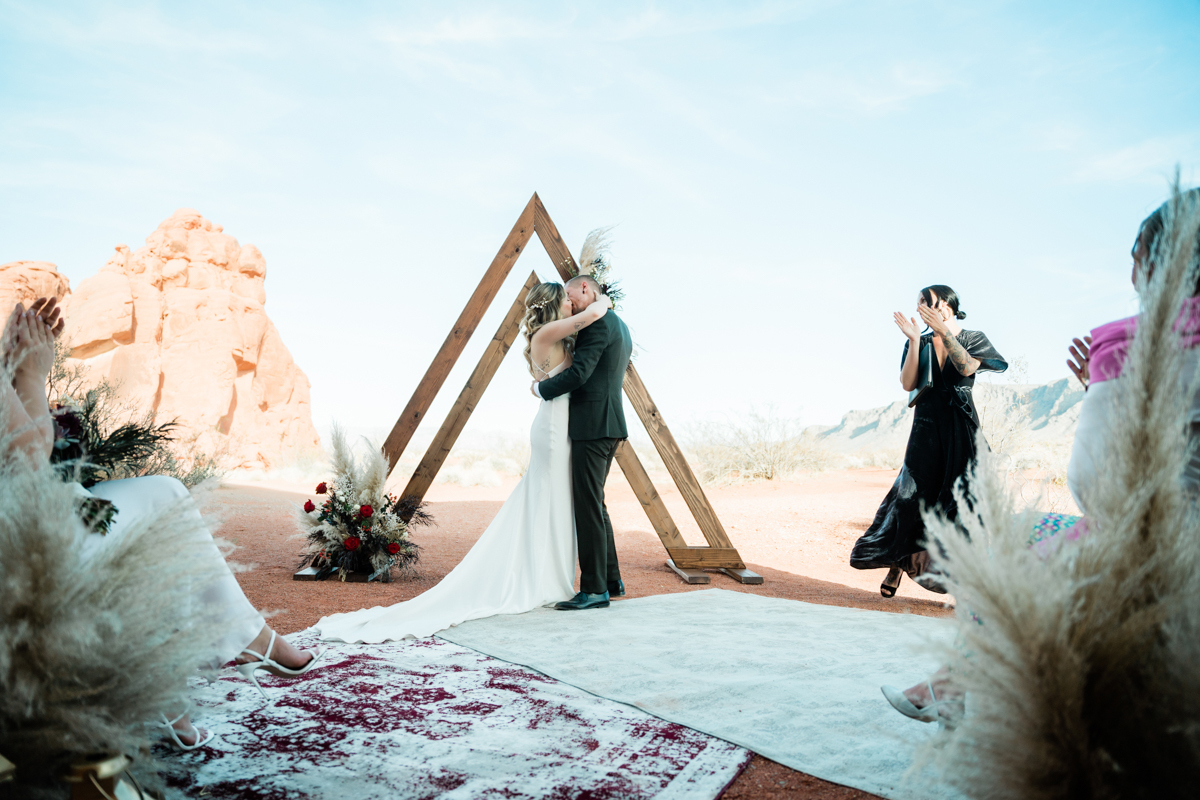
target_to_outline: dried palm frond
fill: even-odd
[[[76,405],[59,409],[55,416],[60,435],[56,441],[51,460],[64,477],[90,487],[101,481],[149,474],[147,468],[169,450],[179,426],[177,422],[157,423],[151,414],[121,422],[116,421],[112,410],[114,391],[106,385],[86,391]]]
[[[1180,486],[1190,447],[1186,433],[1193,385],[1185,385],[1183,348],[1174,326],[1197,278],[1196,245],[1200,216],[1194,193],[1182,194],[1176,184],[1156,250],[1154,274],[1138,284],[1143,310],[1121,377],[1113,389],[1117,410],[1097,479],[1084,496],[1090,534],[1041,556],[1027,547],[1032,517],[1017,511],[984,446],[969,489],[974,509],[956,524],[927,513],[927,531],[957,603],[958,643],[946,653],[955,682],[968,691],[967,712],[956,729],[931,740],[921,755],[937,763],[948,780],[971,798],[1146,798],[1194,796],[1200,783],[1200,525],[1192,499]]]
[[[16,796],[48,796],[67,764],[95,752],[118,752],[137,756],[143,768],[150,763],[145,722],[158,720],[160,712],[179,713],[188,677],[213,658],[220,630],[193,612],[195,598],[220,575],[220,562],[202,556],[212,546],[202,520],[185,500],[128,527],[120,537],[89,557],[84,550],[89,533],[76,517],[74,491],[45,464],[35,467],[13,449],[11,437],[0,437],[0,586],[0,752],[18,766]]]

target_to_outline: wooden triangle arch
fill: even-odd
[[[624,389],[709,545],[695,548],[686,544],[628,440],[621,442],[615,458],[671,558],[666,564],[689,583],[709,583],[703,569],[719,569],[742,583],[762,584],[762,577],[748,570],[725,532],[693,472],[631,362],[624,381]],[[464,309],[383,445],[390,472],[397,464],[420,422],[532,235],[536,233],[564,282],[578,268],[536,192],[525,208]],[[421,500],[425,495],[517,335],[524,312],[524,300],[529,290],[541,281],[534,271],[528,278],[400,497]]]

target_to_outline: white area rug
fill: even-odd
[[[219,734],[213,744],[192,753],[160,752],[169,769],[170,796],[228,800],[301,800],[309,798],[377,800],[508,798],[583,798],[607,800],[716,798],[752,757],[748,750],[453,643],[429,638],[374,645],[333,644],[323,666],[290,683],[259,673],[274,698],[271,704],[229,667],[212,685],[195,688],[196,723]],[[287,637],[301,646],[317,645],[313,632]]]
[[[820,605],[713,589],[614,602],[608,610],[562,612],[549,609],[467,622],[438,636],[504,660],[525,665],[565,682],[737,744],[799,771],[889,798],[923,800],[960,797],[951,790],[913,779],[903,783],[914,743],[934,734],[935,727],[902,717],[889,706],[878,688],[885,683],[907,687],[933,671],[938,664],[916,650],[923,642],[950,636],[947,622],[931,618]]]

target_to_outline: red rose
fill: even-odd
[[[387,546],[387,550],[391,555],[395,555],[399,553],[402,547],[397,543],[389,543]]]
[[[358,549],[360,545],[360,539],[357,537],[348,537],[343,541],[344,548],[348,551],[354,551]]]
[[[316,488],[316,494],[325,494],[327,491],[327,486],[325,482],[321,482]]]
[[[374,514],[374,509],[369,505],[362,505],[359,510],[360,515],[364,518],[369,518]]]
[[[310,513],[315,510],[316,507],[311,500],[306,500],[303,508],[306,513]]]

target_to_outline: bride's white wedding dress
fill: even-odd
[[[549,401],[542,401],[531,429],[531,460],[523,477],[485,532],[462,560],[441,582],[416,598],[387,607],[380,606],[324,617],[315,625],[323,640],[366,643],[428,636],[468,620],[503,614],[523,613],[537,607],[572,598],[577,553],[571,487],[568,395]]]

